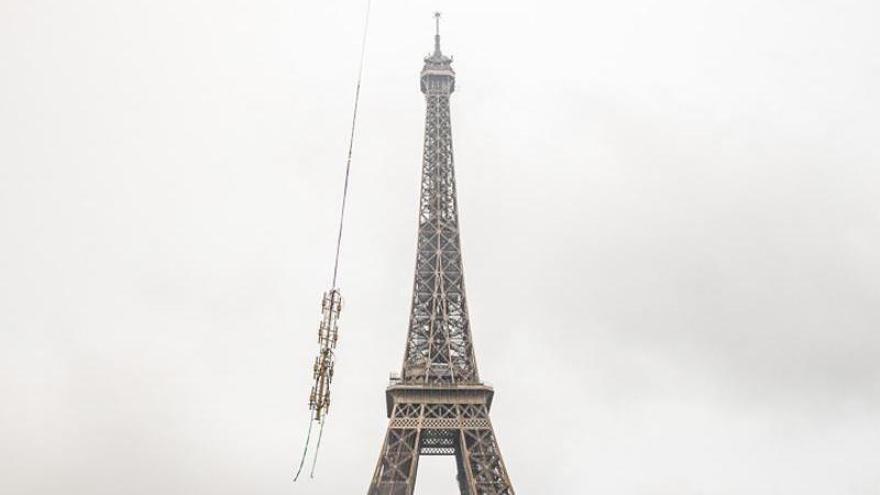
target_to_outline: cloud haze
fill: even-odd
[[[464,261],[480,375],[497,389],[492,415],[511,477],[519,493],[577,495],[875,494],[880,482],[880,137],[880,43],[877,2],[558,2],[374,1],[341,277],[346,300],[331,415],[315,480],[293,485],[290,478],[305,435],[310,370],[321,292],[328,282],[363,10],[363,2],[130,1],[36,2],[8,0],[0,6],[0,458],[0,492],[14,494],[365,493],[384,432],[384,386],[402,359],[414,259],[423,109],[417,74],[432,43],[431,11],[444,10],[443,43],[459,76],[452,104]],[[452,460],[425,460],[416,494],[439,495],[454,490]]]

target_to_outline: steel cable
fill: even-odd
[[[340,256],[345,210],[347,202],[347,195],[349,184],[350,172],[359,102],[366,50],[366,44],[368,31],[371,6],[372,0],[367,0],[367,6],[362,37],[360,58],[351,125],[343,191],[341,206],[333,274],[331,288],[336,289],[339,262]]]

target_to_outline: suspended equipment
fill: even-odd
[[[360,60],[353,109],[339,221],[333,271],[330,290],[324,292],[322,300],[322,317],[318,332],[319,352],[313,367],[314,383],[311,390],[309,400],[310,415],[308,431],[302,456],[293,481],[299,480],[310,446],[312,430],[315,424],[319,424],[319,431],[313,457],[310,478],[314,477],[316,464],[326,417],[330,407],[330,386],[333,378],[334,354],[338,337],[338,321],[342,305],[342,296],[337,284],[337,279],[349,180],[360,93],[371,4],[371,0],[367,0],[367,5],[362,38]]]

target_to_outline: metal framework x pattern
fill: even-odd
[[[410,321],[401,376],[393,379],[386,392],[389,426],[369,490],[367,495],[412,495],[415,486],[419,455],[455,455],[458,483],[461,495],[514,495],[489,416],[494,390],[480,382],[472,342],[464,286],[453,159],[450,111],[450,95],[454,91],[455,74],[451,67],[452,59],[441,54],[439,32],[435,37],[435,51],[426,60],[421,76],[421,87],[426,99],[426,116],[415,277]]]

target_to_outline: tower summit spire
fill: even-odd
[[[437,11],[434,15],[435,19],[435,41],[434,52],[429,56],[424,59],[424,65],[421,75],[421,87],[423,93],[436,95],[443,94],[447,95],[454,91],[455,73],[451,66],[453,59],[442,54],[440,46],[440,35],[439,31],[440,19],[441,14]]]
[[[438,57],[442,56],[440,46],[440,24],[441,12],[434,12],[435,22],[435,47],[434,56]]]

